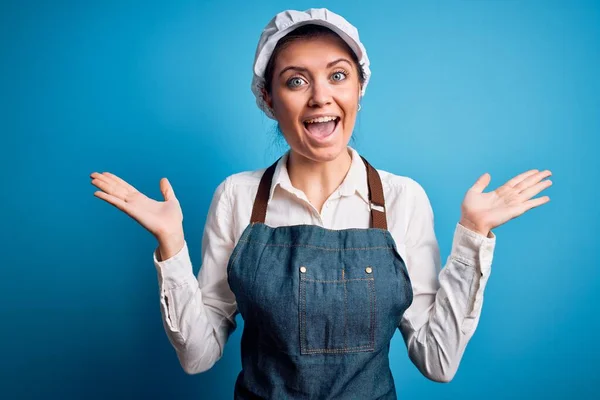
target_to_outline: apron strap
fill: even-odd
[[[365,158],[361,157],[367,169],[367,177],[369,192],[369,197],[371,213],[371,227],[387,230],[387,223],[384,197],[382,183],[379,175],[375,168],[371,166]],[[251,217],[251,223],[264,223],[265,221],[268,201],[274,173],[277,164],[281,157],[271,165],[264,173],[261,179],[255,199]]]
[[[367,169],[367,178],[369,190],[369,197],[371,213],[371,220],[372,228],[377,228],[387,230],[387,222],[385,204],[383,189],[381,180],[379,175],[375,168],[371,166],[369,162],[362,156],[361,157]]]
[[[261,179],[254,203],[251,218],[251,224],[256,223],[264,223],[265,221],[267,208],[272,180],[276,166],[279,161],[281,157],[270,166],[270,167],[266,169]]]

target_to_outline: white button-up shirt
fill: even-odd
[[[442,270],[438,244],[434,231],[434,218],[429,200],[423,188],[415,180],[378,169],[384,191],[388,228],[407,267],[413,290],[413,302],[405,312],[399,326],[411,360],[425,377],[435,381],[449,382],[455,374],[467,344],[474,332],[480,317],[484,290],[490,273],[496,237],[492,232],[487,238],[456,223],[451,253]],[[202,263],[198,275],[194,275],[186,240],[180,252],[161,262],[157,247],[153,255],[159,282],[161,311],[165,330],[183,368],[189,374],[207,371],[222,355],[225,344],[236,323],[237,305],[227,281],[227,266],[231,253],[249,222],[260,179],[266,168],[257,170],[241,172],[227,177],[215,190],[208,214],[202,240]],[[309,202],[305,194],[292,186],[286,167],[289,151],[280,159],[274,172],[265,223],[272,227],[302,224],[313,224],[329,229],[370,228],[370,214],[366,168],[357,151],[348,145],[352,158],[351,166],[342,183],[325,202],[321,213]]]

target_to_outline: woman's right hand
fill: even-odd
[[[140,192],[127,182],[112,173],[106,172],[100,173],[94,172],[90,175],[92,179],[91,183],[102,190],[94,192],[95,196],[100,198],[124,212],[139,223],[157,238],[159,242],[168,240],[169,237],[179,236],[183,237],[183,214],[178,200],[175,196],[173,189],[166,178],[162,178],[159,183],[161,192],[165,201],[157,201],[150,198]]]

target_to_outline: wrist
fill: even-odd
[[[490,233],[490,229],[487,227],[482,226],[474,223],[468,219],[464,217],[461,217],[459,224],[468,229],[483,236],[488,237],[489,237]]]
[[[163,235],[157,238],[158,242],[158,249],[161,260],[162,261],[166,260],[172,257],[176,254],[183,248],[185,240],[183,232],[180,232],[167,235]]]

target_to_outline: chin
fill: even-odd
[[[314,145],[312,141],[304,139],[300,145],[292,149],[303,156],[316,162],[328,162],[337,159],[347,148],[350,137],[346,137],[341,135],[335,141],[331,141],[325,144]]]

